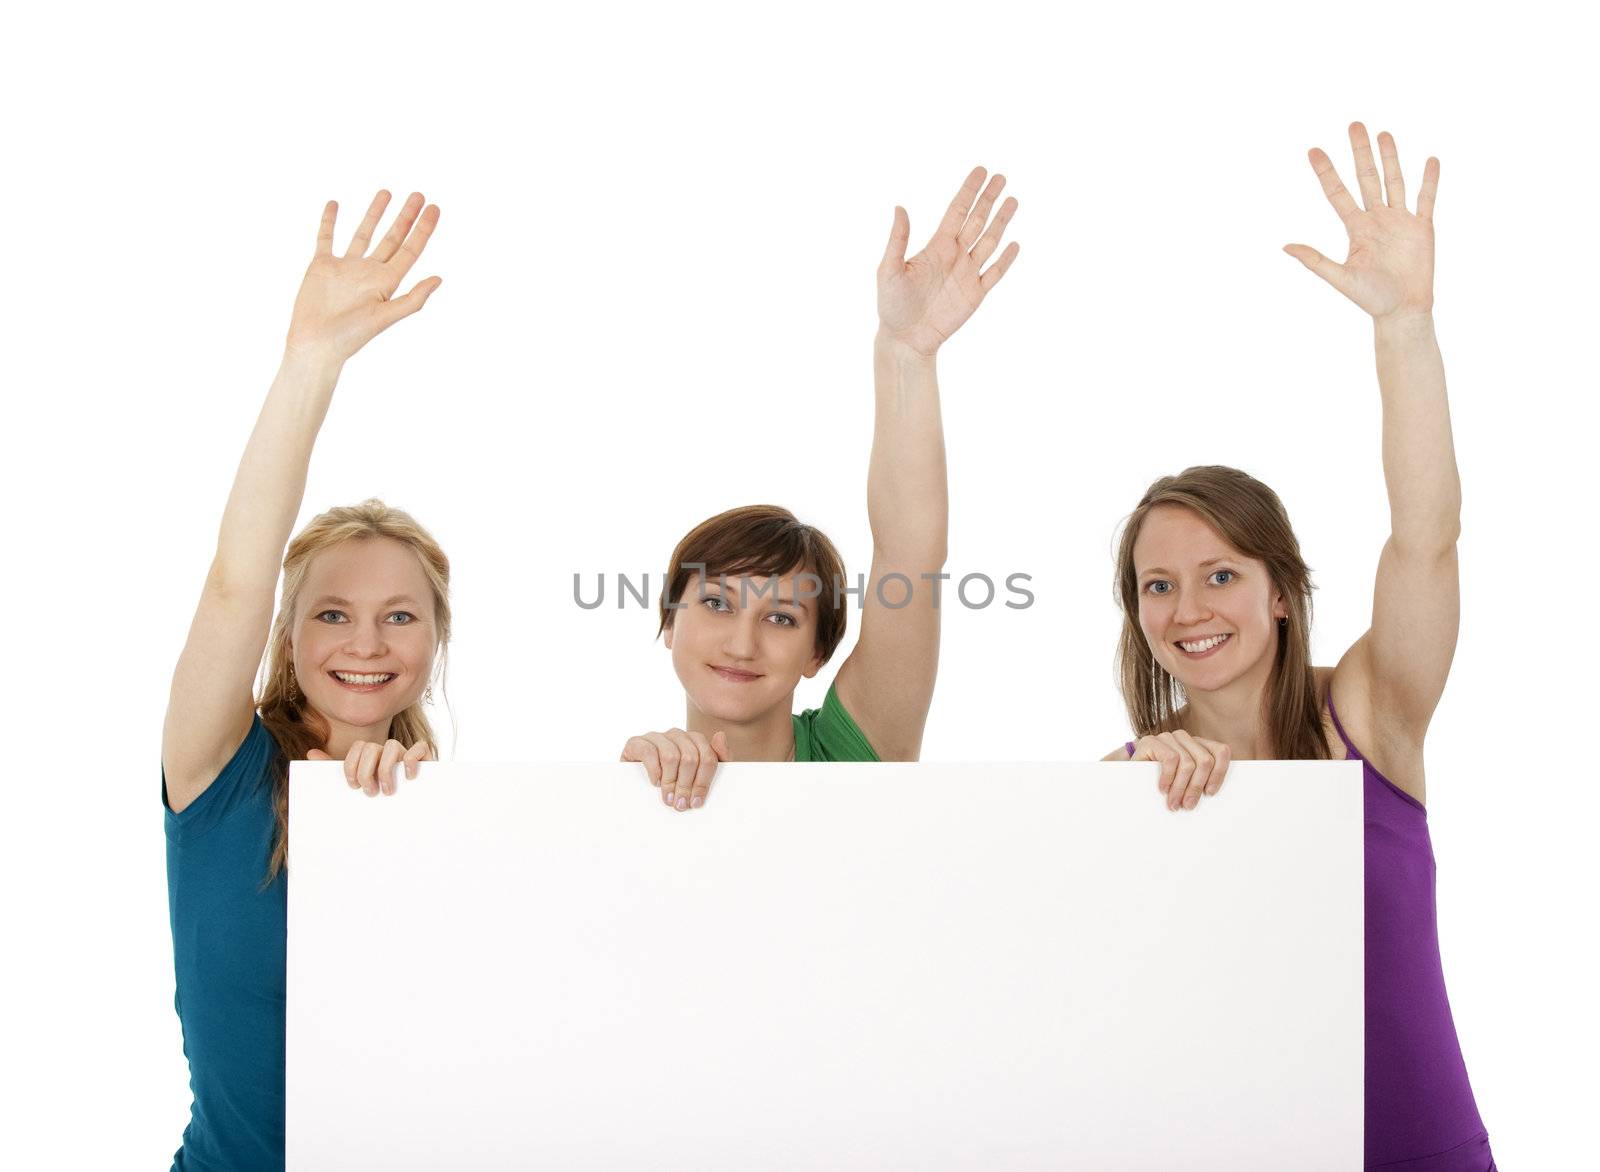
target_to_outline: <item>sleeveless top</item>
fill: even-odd
[[[1424,805],[1386,779],[1353,745],[1338,718],[1329,692],[1328,710],[1349,759],[1361,762],[1363,770],[1365,1016],[1365,1168],[1397,1172],[1495,1172],[1486,1131],[1475,1104],[1446,995],[1437,933],[1435,864]],[[1126,742],[1130,758],[1137,746]]]
[[[807,710],[792,717],[795,741],[795,762],[877,762],[879,758],[870,743],[839,700],[834,686],[830,685],[821,708]]]
[[[271,766],[279,747],[256,716],[242,744],[212,784],[180,813],[167,806],[163,773],[169,914],[174,948],[175,1005],[181,1024],[193,1098],[191,1117],[171,1166],[174,1172],[282,1172],[285,1165],[285,1043],[286,873],[265,884],[276,824],[272,800]]]
[[[1338,718],[1329,692],[1328,710],[1349,759],[1363,763],[1365,929],[1365,1165],[1397,1172],[1492,1172],[1495,1167],[1485,1128],[1477,1110],[1446,994],[1437,932],[1435,864],[1424,805],[1386,779],[1353,745]]]

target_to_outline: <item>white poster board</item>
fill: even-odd
[[[1156,791],[1153,764],[724,765],[703,810],[668,811],[635,764],[427,765],[393,797],[370,799],[346,787],[338,763],[293,765],[288,935],[287,1169],[548,1169],[566,1172],[833,1170],[1311,1170],[1359,1168],[1362,1157],[1363,1001],[1362,790],[1359,763],[1234,763],[1225,790],[1193,812],[1168,813]]]

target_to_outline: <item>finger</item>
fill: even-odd
[[[1378,170],[1373,157],[1369,136],[1364,124],[1354,121],[1349,128],[1349,137],[1355,160],[1356,174],[1364,208],[1371,209],[1382,204],[1382,192]]]
[[[981,188],[986,171],[982,166],[974,168],[967,177],[963,185],[949,206],[938,229],[939,234],[956,235],[965,221]]]
[[[348,258],[364,256],[369,245],[374,231],[392,196],[387,190],[380,190],[375,196],[357,230],[344,256]]]
[[[683,811],[688,809],[696,781],[706,758],[710,757],[714,762],[715,756],[710,747],[708,739],[701,733],[684,733],[693,750],[685,753],[684,764],[679,771],[672,803],[675,809]]]
[[[704,805],[711,783],[719,762],[719,755],[711,741],[701,735],[699,739],[705,743],[688,797],[688,808],[698,808]]]
[[[385,795],[392,795],[396,788],[396,769],[405,752],[405,747],[396,739],[391,738],[385,742],[379,760],[376,776],[380,791]]]
[[[422,194],[414,191],[408,197],[386,235],[372,253],[374,259],[385,262],[395,255],[422,209],[424,201]]]
[[[396,322],[420,310],[436,289],[442,285],[442,277],[432,276],[418,282],[405,296],[391,299],[383,303],[380,313],[383,323],[379,330],[386,329]]]
[[[432,752],[432,746],[426,741],[418,741],[407,749],[402,759],[405,766],[406,778],[413,781],[418,775],[418,769],[420,762],[431,758]]]
[[[1345,266],[1326,257],[1316,250],[1308,246],[1300,244],[1284,245],[1284,251],[1296,259],[1342,293],[1349,297],[1349,275]]]
[[[1214,750],[1215,762],[1205,790],[1207,795],[1215,795],[1220,789],[1225,779],[1231,759],[1231,749],[1225,744],[1217,744],[1212,746]]]
[[[1392,136],[1387,132],[1379,132],[1378,143],[1382,163],[1387,207],[1406,209],[1406,200],[1404,182],[1395,142]]]
[[[970,249],[978,238],[988,221],[991,210],[1006,182],[1005,177],[997,172],[983,189],[970,214],[966,219],[958,235],[958,243],[962,249]]]
[[[644,736],[634,736],[626,742],[621,757],[622,761],[640,763],[645,767],[646,774],[652,785],[659,786],[661,782],[661,764],[659,751],[649,738]]]
[[[377,766],[384,747],[376,742],[361,742],[360,753],[356,768],[356,774],[363,790],[369,797],[376,797],[379,791],[377,775]]]
[[[665,802],[675,809],[686,809],[694,775],[699,763],[699,747],[692,735],[682,730],[674,729],[667,734],[678,753],[678,764],[670,791],[664,781],[663,788]]]
[[[666,743],[661,752],[662,768],[661,793],[664,804],[672,806],[674,802],[676,782],[679,773],[686,769],[692,770],[692,765],[684,760],[684,741],[679,740],[682,730],[673,729],[663,734],[659,734]]]
[[[1002,205],[988,229],[971,249],[970,255],[975,263],[981,267],[987,260],[997,246],[1009,221],[1014,214],[1018,205],[1014,198],[1008,198]]]
[[[1430,156],[1425,166],[1422,183],[1418,194],[1416,215],[1420,218],[1431,222],[1433,214],[1440,169],[1439,159]]]
[[[1153,736],[1140,738],[1136,745],[1134,756],[1129,760],[1147,760],[1157,762],[1159,766],[1158,775],[1158,790],[1163,794],[1168,794],[1178,759],[1176,752]]]
[[[1195,764],[1183,793],[1178,796],[1179,808],[1194,809],[1203,793],[1211,772],[1214,759],[1204,742],[1197,740],[1181,729],[1175,734]]]
[[[719,731],[712,736],[710,743],[718,761],[726,761],[731,760],[731,755],[724,732]]]
[[[1162,734],[1161,739],[1174,749],[1177,755],[1176,767],[1170,787],[1167,792],[1167,806],[1169,810],[1177,810],[1195,767],[1194,762],[1182,744],[1171,734]]]
[[[326,203],[319,227],[315,255],[320,256],[332,256],[332,244],[338,207],[337,202],[331,200]]]
[[[436,205],[429,205],[423,211],[396,254],[391,266],[395,271],[396,284],[405,276],[420,256],[435,228],[441,212]]]
[[[352,788],[361,788],[358,772],[360,757],[365,742],[356,741],[349,749],[343,763],[344,771],[348,785]]]
[[[985,295],[999,282],[1016,258],[1020,250],[1020,244],[1014,241],[1002,252],[1000,257],[981,274],[979,280],[980,288]]]
[[[904,266],[909,237],[909,221],[907,212],[903,207],[896,205],[891,230],[884,254],[880,264],[880,269],[888,268],[892,271],[897,271]]]
[[[1361,210],[1339,179],[1336,170],[1328,156],[1320,148],[1312,148],[1307,154],[1326,196],[1343,222]]]
[[[307,751],[306,759],[313,761],[332,761],[331,756],[321,749],[314,748]]]

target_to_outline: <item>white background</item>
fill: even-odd
[[[1303,10],[1172,5],[1039,17],[973,6],[587,9],[580,15],[438,5],[40,8],[9,18],[0,58],[6,129],[4,319],[7,674],[6,1033],[19,1131],[90,1165],[166,1167],[189,1102],[172,992],[157,765],[161,711],[236,462],[271,375],[324,200],[341,200],[340,249],[374,189],[422,190],[444,215],[416,276],[446,279],[424,312],[380,337],[348,366],[313,462],[303,515],[374,494],[414,511],[452,554],[457,618],[449,687],[458,760],[614,759],[627,734],[682,722],[682,696],[648,612],[576,609],[572,573],[660,571],[680,534],[721,508],[771,499],[823,527],[864,571],[874,274],[896,202],[907,206],[917,248],[973,163],[1008,174],[1022,256],[940,358],[952,498],[951,572],[1033,573],[1038,603],[1028,611],[949,609],[926,761],[1096,758],[1125,736],[1114,684],[1110,549],[1117,524],[1152,478],[1200,461],[1238,464],[1279,489],[1317,576],[1317,661],[1330,664],[1364,628],[1386,517],[1369,323],[1279,248],[1298,240],[1338,255],[1343,235],[1304,158],[1321,144],[1350,178],[1344,127],[1354,117],[1395,133],[1413,192],[1427,154],[1439,155],[1437,310],[1464,488],[1462,638],[1427,756],[1445,966],[1462,1046],[1502,1166],[1553,1167],[1585,1136],[1594,1047],[1591,838],[1597,815],[1589,698],[1594,627],[1594,144],[1590,36],[1536,3],[1476,18],[1466,6],[1341,4]],[[828,671],[796,703],[820,703]]]

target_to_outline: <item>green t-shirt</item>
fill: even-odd
[[[834,686],[830,685],[821,708],[808,710],[792,716],[795,742],[794,762],[877,762],[879,758],[870,743],[838,699]]]

